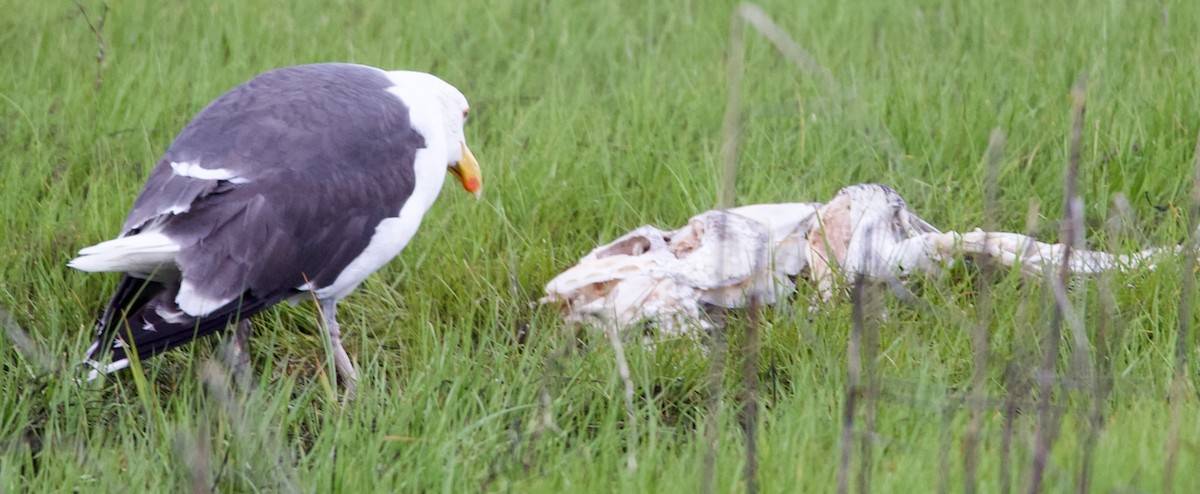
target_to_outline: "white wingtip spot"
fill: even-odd
[[[111,373],[126,368],[130,365],[129,359],[125,358],[106,364],[102,364],[94,359],[88,359],[83,363],[92,367],[84,381],[93,381],[101,375]]]
[[[172,206],[163,210],[158,213],[165,214],[176,215],[184,213],[190,210],[190,204],[185,205],[178,205]]]
[[[187,315],[181,311],[175,310],[167,306],[163,306],[156,308],[156,313],[165,321],[171,324],[181,324],[186,323],[189,319]],[[155,330],[151,326],[150,330]]]
[[[88,348],[85,353],[88,357],[89,361],[94,352],[99,348],[99,341],[94,341]]]
[[[200,166],[200,164],[192,162],[171,162],[170,165],[177,176],[179,176],[204,180],[222,180],[237,184],[247,183],[250,180],[237,176],[231,171],[221,168],[210,169]]]

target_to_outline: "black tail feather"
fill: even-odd
[[[111,300],[96,323],[97,337],[87,356],[87,361],[94,365],[107,358],[112,363],[101,372],[116,370],[127,365],[126,359],[135,351],[139,359],[145,359],[219,331],[268,308],[295,293],[290,291],[259,298],[248,292],[242,297],[200,318],[185,315],[174,301],[179,289],[176,285],[144,280],[125,275],[121,280]]]

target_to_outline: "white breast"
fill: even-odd
[[[397,256],[410,241],[418,228],[424,215],[436,199],[444,184],[448,162],[446,154],[445,132],[440,107],[426,96],[420,96],[399,86],[388,89],[409,108],[412,126],[425,138],[425,148],[418,150],[414,159],[415,184],[411,195],[396,216],[385,219],[377,226],[365,250],[343,270],[332,284],[324,287],[316,287],[315,293],[319,299],[341,299],[350,293],[367,277]]]

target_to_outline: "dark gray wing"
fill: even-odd
[[[184,278],[193,281],[197,293],[214,300],[234,299],[202,317],[187,316],[174,302],[180,286],[124,276],[97,325],[97,343],[87,354],[93,361],[107,355],[122,362],[133,348],[144,358],[219,330],[236,320],[248,317],[297,292],[296,288],[310,280],[317,287],[328,285],[367,245],[377,226],[384,218],[396,216],[413,190],[415,153],[426,145],[423,137],[411,126],[408,107],[386,90],[391,84],[380,70],[348,64],[320,64],[281,69],[256,77],[213,101],[182,131],[153,170],[126,221],[122,236],[153,226],[182,245],[177,259]],[[202,170],[225,170],[227,179],[206,179],[179,175],[171,163],[198,166]]]
[[[310,280],[317,286],[328,285],[366,246],[376,226],[385,218],[396,216],[414,188],[414,154],[425,145],[423,137],[411,126],[408,108],[386,89],[392,85],[381,70],[349,64],[319,64],[281,69],[258,76],[213,101],[180,134],[155,169],[126,222],[125,232],[134,231],[152,221],[159,222],[165,234],[183,245],[178,261],[186,279],[198,280],[197,290],[209,298],[222,299],[249,292],[256,296],[294,288]],[[223,169],[238,177],[234,180],[206,180],[176,175],[170,163],[193,163],[210,170]],[[177,214],[163,213],[187,209]]]

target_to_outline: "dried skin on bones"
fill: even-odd
[[[618,329],[649,321],[666,334],[680,334],[710,325],[703,313],[705,305],[732,308],[745,307],[754,296],[770,305],[794,293],[796,281],[814,283],[823,302],[837,295],[838,280],[861,276],[871,281],[903,280],[914,273],[937,273],[958,257],[987,258],[1005,266],[1019,266],[1025,274],[1035,275],[1059,268],[1066,247],[1060,244],[1048,244],[1018,233],[973,231],[966,233],[942,232],[910,211],[904,199],[890,187],[876,184],[861,184],[843,188],[827,203],[762,204],[700,213],[679,230],[667,231],[644,225],[608,244],[596,248],[547,284],[541,303],[559,306],[567,322],[591,324],[607,329]],[[1074,250],[1068,261],[1069,271],[1076,274],[1094,274],[1113,269],[1152,268],[1155,255],[1179,252],[1180,246],[1148,249],[1124,256],[1095,251]]]

